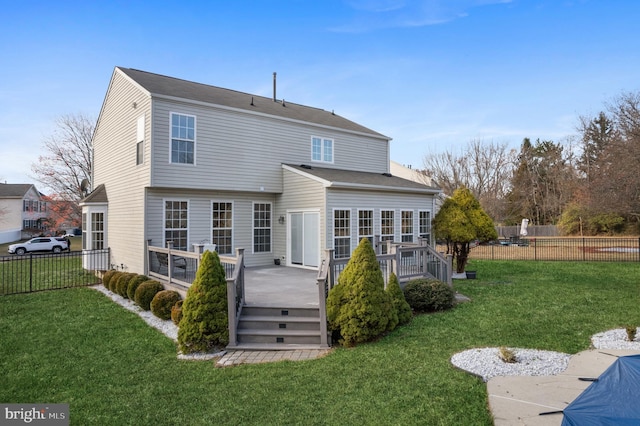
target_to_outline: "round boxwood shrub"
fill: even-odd
[[[179,300],[172,306],[171,311],[171,318],[173,323],[177,326],[179,326],[179,324],[182,318],[182,308],[183,300]]]
[[[111,277],[109,281],[108,282],[108,286],[107,288],[111,291],[115,293],[116,291],[115,287],[116,287],[117,282],[120,277],[124,272],[120,271],[116,271]]]
[[[149,280],[148,276],[142,275],[137,275],[132,278],[129,281],[127,289],[127,297],[132,300],[135,300],[135,292],[138,287],[141,283]]]
[[[425,279],[422,278],[409,281],[404,288],[404,295],[406,300],[415,312],[430,312],[446,310],[452,308],[454,304],[455,297],[453,289],[443,282],[436,279]]]
[[[144,310],[150,310],[150,306],[151,302],[157,293],[164,289],[163,285],[159,281],[153,280],[147,280],[139,285],[135,292],[134,299],[136,304],[137,304]]]
[[[129,281],[137,274],[133,273],[122,273],[115,284],[115,293],[125,298],[128,298],[127,291]]]
[[[108,289],[109,289],[109,283],[113,276],[117,271],[114,269],[113,269],[106,271],[103,275],[102,280],[103,286]]]
[[[152,300],[150,305],[152,313],[157,317],[164,320],[168,320],[171,318],[171,314],[172,308],[181,298],[180,294],[176,291],[172,290],[162,290],[156,294]]]

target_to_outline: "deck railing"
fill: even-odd
[[[148,276],[158,279],[172,285],[188,289],[194,280],[202,257],[202,252],[192,252],[173,249],[169,242],[166,248],[147,245]],[[236,331],[245,298],[244,267],[244,249],[237,248],[235,257],[225,256],[218,256],[225,272],[227,290],[230,346],[237,344],[237,336]]]
[[[435,278],[452,286],[452,257],[438,252],[432,247],[426,244],[394,243],[387,241],[387,254],[380,254],[376,255],[383,277],[385,289],[388,283],[391,273],[395,273],[400,283],[406,282],[411,279],[424,277]],[[350,258],[334,258],[334,249],[327,249],[318,272],[317,281],[320,313],[321,335],[321,343],[328,345],[328,338],[326,308],[326,301],[329,291],[337,282],[339,275],[345,268]]]

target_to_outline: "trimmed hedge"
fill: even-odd
[[[116,293],[116,286],[117,282],[120,277],[124,272],[120,271],[117,271],[113,274],[112,274],[110,279],[108,283],[108,287],[107,287],[111,292]]]
[[[134,300],[135,300],[135,292],[139,285],[144,282],[149,280],[148,276],[142,275],[136,275],[136,276],[129,280],[129,281],[127,289],[127,295],[129,299]]]
[[[109,289],[109,283],[113,276],[117,271],[114,269],[113,269],[106,271],[103,275],[102,279],[102,283],[105,288]]]
[[[150,310],[150,306],[151,302],[157,293],[164,289],[163,285],[159,281],[153,280],[149,280],[140,284],[136,290],[134,298],[136,304],[137,304],[144,310]]]
[[[415,312],[430,312],[446,310],[454,307],[455,297],[453,289],[443,282],[435,279],[424,279],[420,278],[409,281],[404,288],[404,295],[406,300]]]
[[[124,298],[128,298],[127,291],[129,281],[138,274],[132,273],[122,273],[118,279],[114,287],[116,293]]]
[[[171,309],[171,319],[173,323],[178,327],[183,315],[182,310],[183,300],[178,300]]]
[[[171,314],[173,306],[179,301],[181,300],[181,296],[177,291],[171,290],[162,290],[155,295],[150,304],[151,312],[157,317],[164,320],[168,320],[171,319]]]

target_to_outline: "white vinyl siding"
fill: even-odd
[[[334,246],[334,258],[345,258],[350,256],[351,252],[351,210],[347,209],[334,209],[333,214],[333,224]]]
[[[272,207],[271,203],[253,203],[253,253],[260,253],[271,252],[272,248]]]
[[[212,233],[211,242],[217,246],[216,250],[219,254],[228,255],[233,255],[233,202],[225,201],[212,201]]]
[[[196,117],[192,115],[171,113],[171,148],[170,163],[195,164],[196,140]]]
[[[177,250],[187,250],[188,248],[189,202],[185,200],[165,200],[164,205],[164,247],[169,241],[173,241],[173,248]]]
[[[282,164],[307,164],[311,163],[310,136],[318,134],[318,128],[310,124],[291,122],[244,112],[218,108],[214,105],[205,105],[154,98],[152,120],[146,120],[152,124],[152,186],[159,188],[192,188],[196,189],[259,192],[278,194],[283,193]],[[380,173],[388,170],[388,141],[334,129],[322,129],[322,138],[333,140],[333,163],[321,163],[332,168]],[[166,167],[170,152],[171,129],[170,112],[196,116],[196,153],[195,164],[189,167]]]

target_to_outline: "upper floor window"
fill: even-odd
[[[171,163],[194,164],[195,160],[195,116],[173,113],[171,113]]]
[[[316,137],[312,137],[312,144],[311,148],[312,156],[312,161],[322,162],[333,163],[333,140],[324,138]]]

